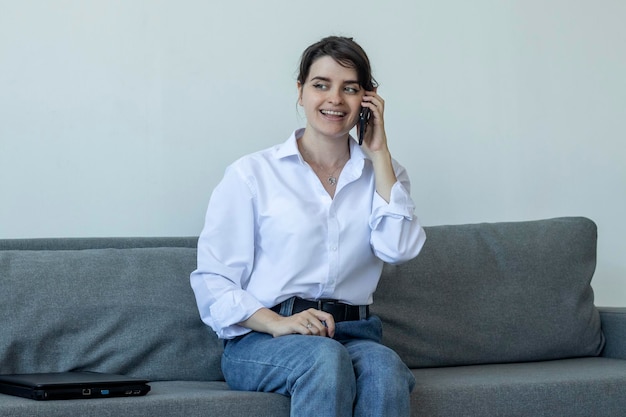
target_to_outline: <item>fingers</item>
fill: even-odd
[[[300,327],[297,332],[304,335],[310,335],[328,337],[333,337],[335,332],[335,325],[333,316],[328,313],[314,309],[310,309],[290,317],[296,319],[300,325]]]
[[[366,107],[371,109],[377,119],[381,118],[384,112],[384,106],[385,102],[376,92],[372,91],[366,91],[362,99],[362,106]]]
[[[368,125],[373,128],[368,129],[366,135],[372,137],[375,133],[375,129],[379,136],[384,133],[384,115],[385,101],[376,93],[372,91],[366,91],[364,97],[363,95],[361,106],[371,109],[371,115]]]
[[[335,331],[335,323],[332,315],[323,311],[314,309],[310,309],[290,316],[284,317],[272,312],[273,316],[271,320],[268,320],[268,329],[266,332],[271,334],[276,337],[292,334],[297,334],[318,336],[327,337],[334,337]]]
[[[361,105],[370,109],[372,115],[368,124],[364,137],[364,142],[365,146],[363,148],[369,156],[372,156],[371,152],[388,151],[387,144],[387,140],[384,125],[384,117],[385,101],[374,91],[366,91],[362,99]]]

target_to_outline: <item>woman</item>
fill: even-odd
[[[270,392],[291,396],[291,416],[410,416],[409,396],[414,384],[413,376],[395,353],[381,344],[381,321],[368,313],[384,262],[397,263],[416,257],[426,238],[415,214],[406,171],[390,156],[384,126],[384,100],[377,94],[367,55],[350,37],[328,37],[310,46],[303,52],[297,84],[298,102],[303,108],[308,122],[281,145],[243,157],[229,166],[211,198],[198,246],[198,268],[190,276],[201,317],[226,342],[221,366],[227,382],[233,389]],[[359,119],[362,108],[371,111],[361,146],[349,135]]]

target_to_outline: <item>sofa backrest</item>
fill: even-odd
[[[427,241],[422,253],[414,260],[398,266],[386,265],[371,310],[384,320],[384,342],[396,350],[410,368],[544,360],[600,354],[604,341],[590,283],[596,264],[596,225],[585,218],[563,218],[538,221],[426,227]],[[223,380],[220,367],[222,345],[213,332],[201,322],[188,276],[196,267],[196,238],[102,238],[98,239],[48,239],[0,240],[0,373],[14,373],[79,370],[111,372],[157,380]]]
[[[386,265],[374,298],[372,311],[380,316],[384,324],[384,343],[395,349],[411,368],[547,360],[571,357],[594,356],[601,352],[604,341],[590,283],[595,269],[597,232],[595,223],[585,218],[558,218],[535,221],[427,227],[427,242],[417,258],[403,265]]]
[[[201,322],[188,276],[196,267],[196,238],[102,238],[98,239],[36,239],[0,241],[0,364],[0,373],[52,372],[76,370],[86,370],[117,373],[157,380],[221,380],[222,376],[220,368],[221,344],[210,329]]]

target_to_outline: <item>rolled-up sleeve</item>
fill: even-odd
[[[403,263],[417,256],[425,243],[426,235],[415,213],[415,205],[409,193],[410,187],[409,179],[404,168],[396,165],[396,174],[398,181],[393,185],[389,202],[385,201],[379,194],[375,193],[372,204],[372,213],[369,224],[372,230],[370,243],[376,256],[385,262],[393,264]]]
[[[264,305],[243,289],[250,275],[254,259],[254,197],[249,184],[239,176],[233,169],[229,169],[220,183],[214,190],[206,213],[205,224],[198,242],[197,269],[190,275],[190,282],[194,292],[200,315],[203,321],[214,330],[219,338],[232,338],[250,331],[236,324],[247,319]]]

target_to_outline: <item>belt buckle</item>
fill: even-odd
[[[335,300],[331,299],[318,299],[317,302],[318,306],[318,310],[322,310],[323,312],[323,306],[326,305],[335,305],[339,303]]]
[[[332,299],[317,299],[318,306],[318,310],[323,311],[329,313],[334,316],[335,321],[342,321],[346,320],[347,316],[347,305],[344,305],[336,300]],[[337,309],[338,306],[342,306],[344,308],[339,311]],[[323,308],[326,307],[326,309]]]

